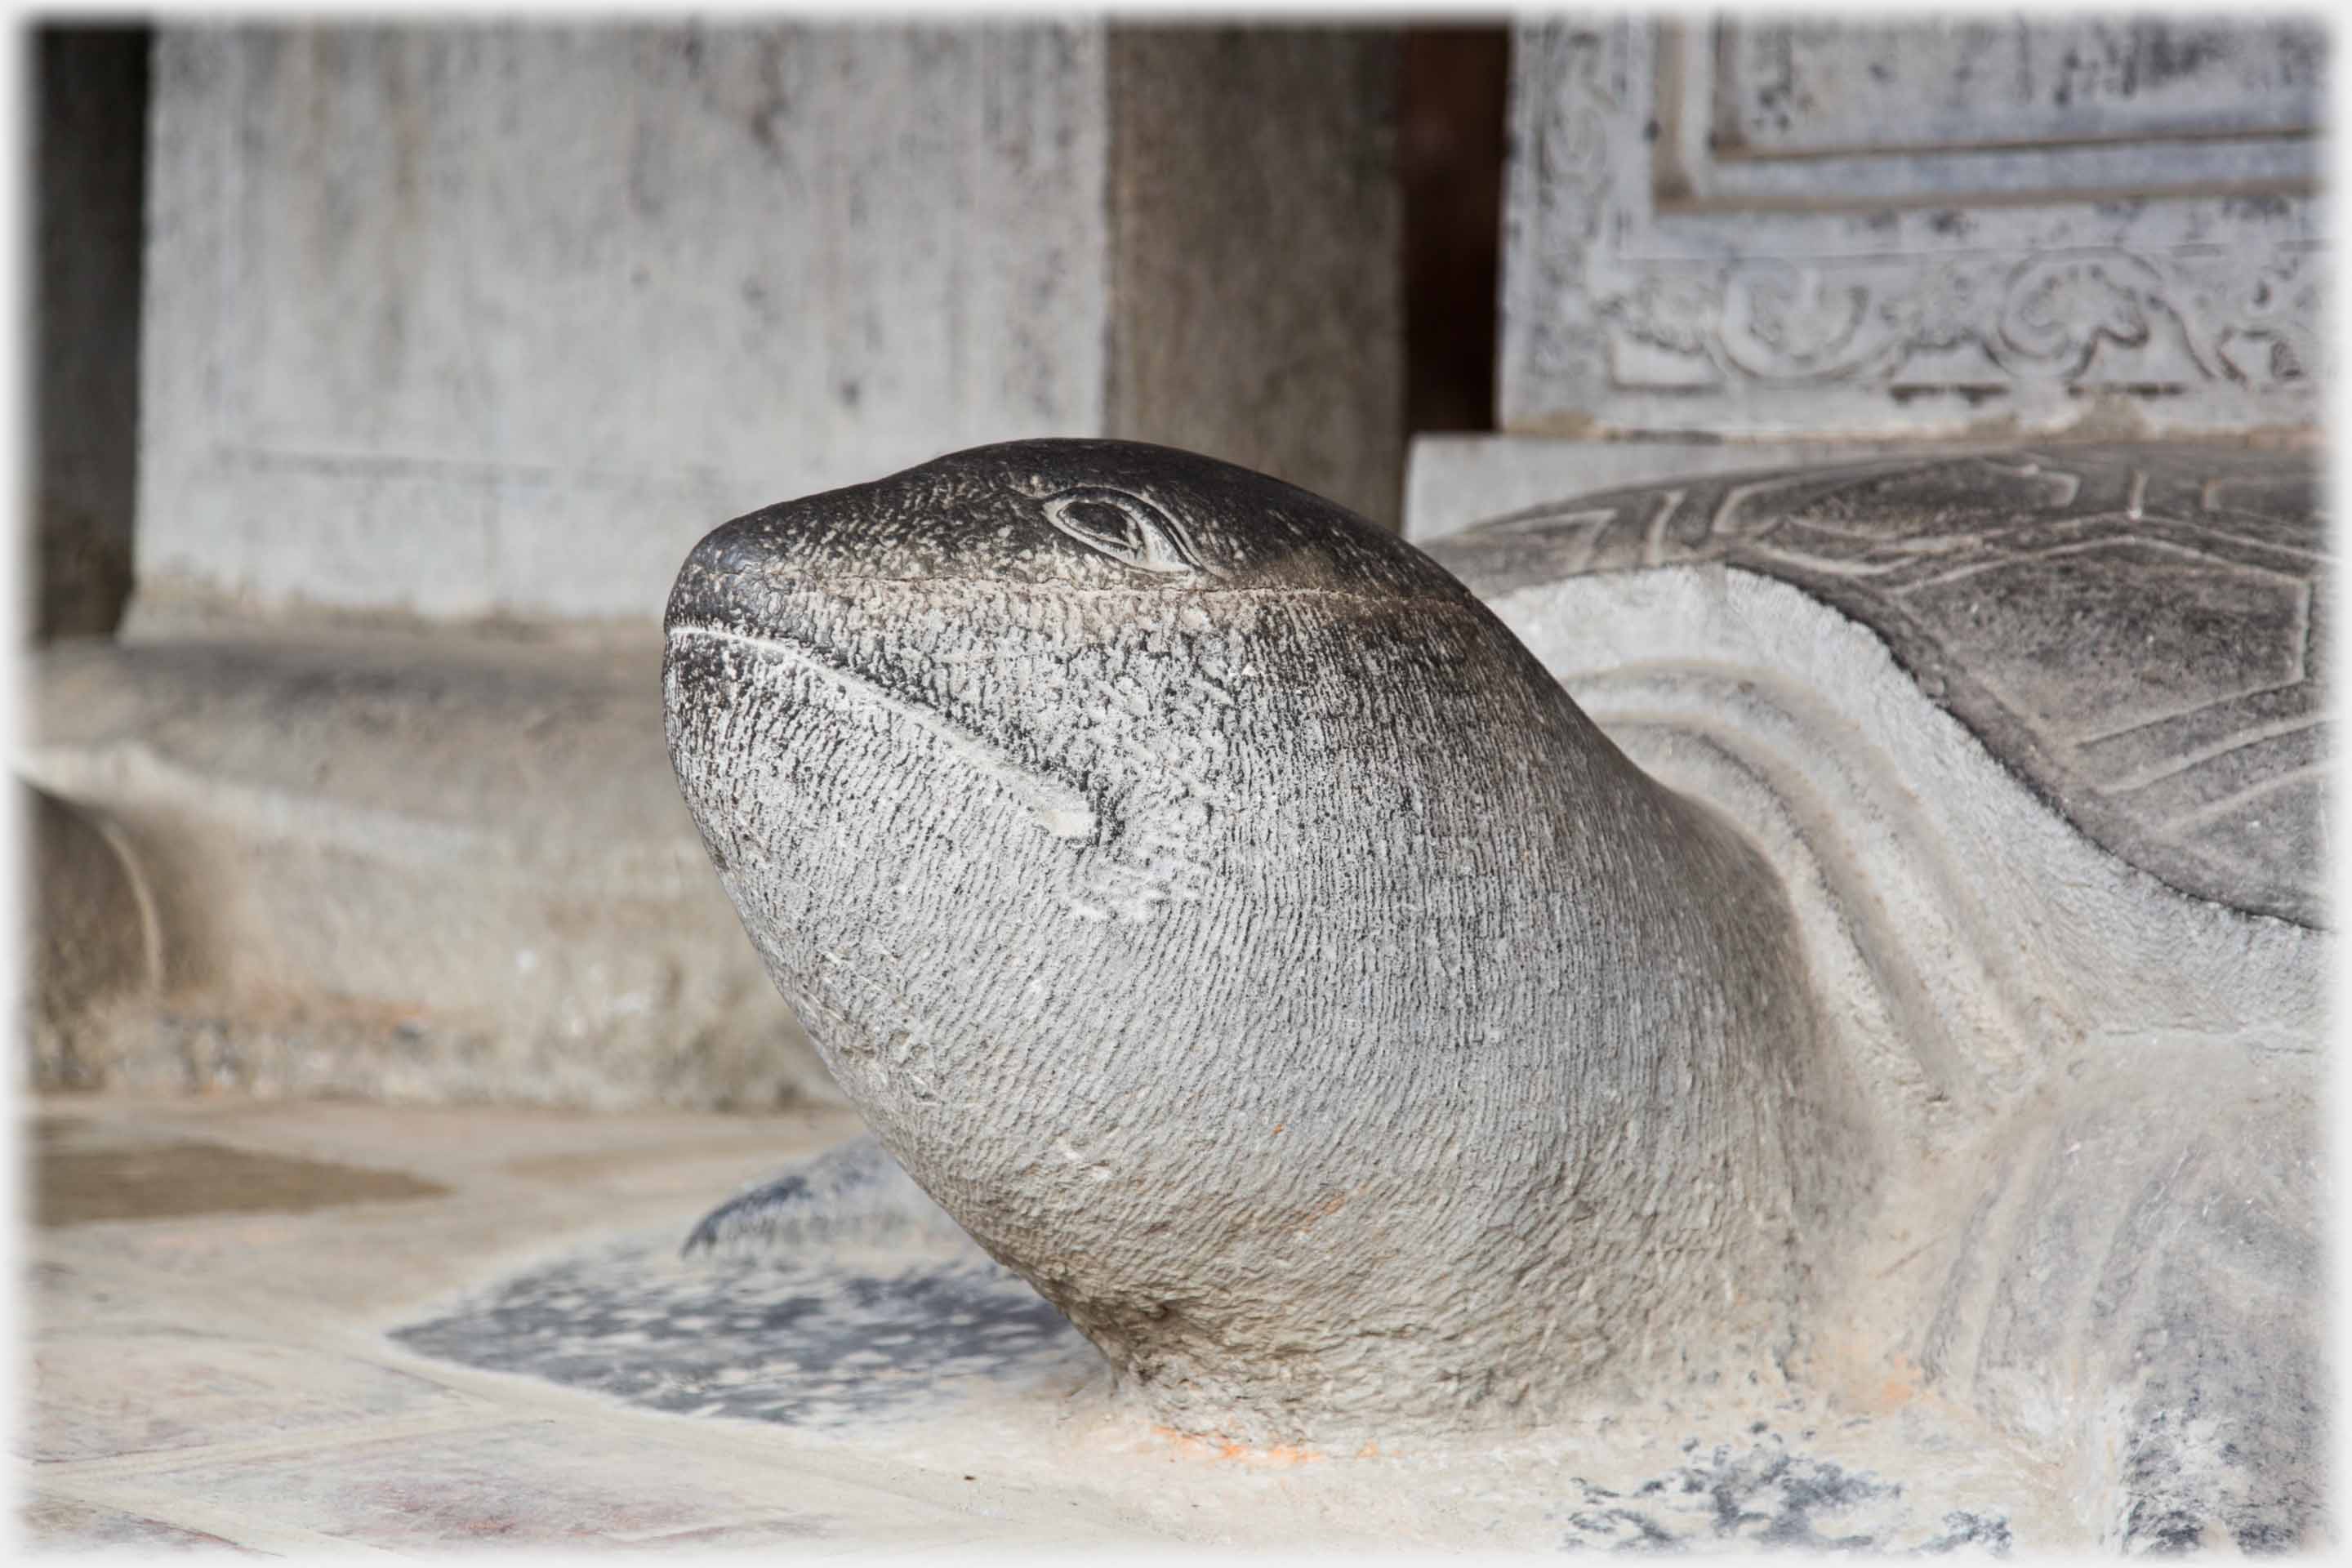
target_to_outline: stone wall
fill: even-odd
[[[1399,515],[1404,403],[1402,200],[1393,146],[1399,63],[1394,36],[1368,30],[1192,28],[1111,28],[1108,38],[1113,265],[1106,420],[1108,434],[1196,450],[1276,474],[1392,526]]]
[[[1099,30],[1057,27],[931,30],[528,27],[164,29],[158,49],[142,539],[147,582],[221,589],[270,607],[298,602],[454,616],[656,616],[679,559],[709,526],[773,500],[868,479],[944,449],[1048,429],[1099,429],[1108,281]]]
[[[1383,161],[1392,89],[1381,35],[1223,29],[1130,34],[1099,26],[164,28],[158,49],[141,534],[142,593],[451,616],[654,616],[685,549],[717,521],[776,500],[873,478],[950,449],[1019,436],[1110,433],[1187,444],[1294,477],[1394,521],[1402,453],[1397,212]]]

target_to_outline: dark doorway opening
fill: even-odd
[[[21,627],[30,640],[113,632],[131,593],[138,442],[140,336],[151,29],[137,26],[47,26],[34,28],[29,40],[33,251],[27,320],[31,370],[27,393],[33,469]]]
[[[1408,28],[1403,34],[1399,157],[1403,191],[1407,432],[1494,430],[1498,276],[1510,35],[1504,26]]]

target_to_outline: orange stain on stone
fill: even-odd
[[[1156,1426],[1151,1429],[1189,1458],[1281,1467],[1323,1461],[1327,1456],[1318,1451],[1283,1443],[1263,1447],[1248,1444],[1183,1433],[1165,1426]]]

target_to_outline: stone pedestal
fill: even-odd
[[[40,1001],[60,1043],[39,1066],[44,1081],[89,1086],[580,1106],[761,1107],[835,1094],[713,880],[660,741],[659,645],[653,634],[492,638],[251,630],[124,645],[88,638],[53,645],[32,666],[30,731],[18,772],[75,809],[39,806],[44,868],[42,908],[51,941],[88,952],[96,895],[142,916],[125,958],[88,977],[57,966]]]

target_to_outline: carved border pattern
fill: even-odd
[[[1707,273],[1654,269],[1593,296],[1592,312],[1628,337],[1667,351],[1703,357],[1724,379],[1784,384],[1842,379],[1895,384],[1918,354],[1975,346],[1996,374],[2077,384],[2095,381],[2105,345],[2140,348],[2167,322],[2173,324],[2203,376],[2258,389],[2302,387],[2318,375],[2320,268],[2309,249],[2280,247],[2251,270],[2235,256],[2141,255],[2112,247],[2042,255],[1938,258],[1916,269],[1882,263],[1800,264],[1768,259],[1734,263]]]
[[[1627,191],[1627,171],[1649,164],[1624,139],[1644,135],[1645,116],[1671,112],[1642,79],[1644,52],[1631,46],[1630,24],[1532,26],[1520,30],[1517,88],[1545,95],[1516,112],[1526,155],[1514,160],[1511,238],[1533,287],[1517,289],[1528,369],[1538,383],[1637,391],[1765,389],[1843,383],[1853,393],[1920,384],[1959,389],[2035,384],[2146,393],[2145,374],[2124,365],[2118,353],[2157,344],[2203,383],[2222,384],[2297,417],[2324,376],[2321,318],[2326,253],[2315,240],[2275,240],[2265,249],[2203,243],[2147,251],[2101,246],[1838,258],[1643,258],[1625,245],[1649,223],[1649,191]],[[1626,377],[1621,364],[1629,350],[1668,371]],[[1649,121],[1647,136],[1671,133]]]

